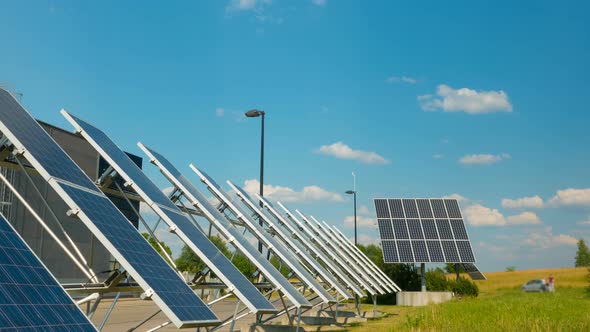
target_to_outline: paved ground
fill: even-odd
[[[133,298],[125,298],[118,301],[103,330],[106,332],[119,332],[126,331],[150,315],[156,312],[159,308],[151,301],[145,301]],[[227,299],[213,306],[212,308],[219,318],[222,319],[232,316],[235,309],[236,300]],[[99,326],[112,302],[109,298],[108,300],[103,300],[99,306],[97,311],[92,320],[95,326]],[[160,313],[153,318],[136,331],[144,331],[169,321],[164,314]],[[243,325],[249,325],[255,321],[254,315],[250,315],[241,319],[236,325],[236,330]],[[157,331],[177,331],[176,327],[171,324]],[[277,323],[286,318],[276,318],[273,322]],[[218,330],[221,331],[229,331],[229,327]]]

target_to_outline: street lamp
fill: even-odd
[[[265,112],[257,109],[253,109],[245,112],[245,116],[250,118],[261,117],[261,143],[260,166],[260,178],[259,185],[260,183],[259,193],[262,198],[263,196],[263,186],[264,164],[264,126]],[[261,254],[262,252],[262,243],[260,240],[258,243],[258,249]],[[261,227],[263,226],[263,222],[261,218],[259,221]],[[264,207],[262,201],[260,201],[260,207]]]
[[[349,190],[345,192],[346,194],[353,195],[354,199],[354,237],[355,241],[354,242],[356,247],[357,243],[357,198],[356,194],[357,194],[356,190]]]

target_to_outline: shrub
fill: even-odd
[[[510,266],[506,267],[506,272],[515,272],[516,270],[516,266]]]
[[[477,285],[472,281],[468,279],[461,277],[455,281],[452,287],[452,290],[456,295],[461,296],[468,296],[477,297],[479,293],[479,289]]]
[[[436,270],[431,270],[426,273],[426,285],[428,291],[451,291],[453,282],[448,279],[444,271],[438,269]]]

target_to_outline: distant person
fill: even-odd
[[[547,286],[547,290],[550,292],[554,292],[555,290],[554,285],[555,279],[551,274],[548,279]]]

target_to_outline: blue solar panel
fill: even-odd
[[[136,165],[105,133],[88,123],[68,114],[74,125],[79,127],[83,130],[82,134],[97,150],[104,159],[127,181],[131,184],[133,189],[148,203],[154,202],[165,209],[154,209],[167,223],[171,223],[177,227],[177,233],[189,247],[205,261],[210,260],[208,267],[212,269],[220,279],[236,288],[235,292],[244,303],[251,304],[250,308],[261,313],[278,311],[258,290],[219,250],[193,223],[190,219],[179,210],[176,206]]]
[[[387,200],[385,199],[376,199],[375,202],[376,210],[377,214],[377,218],[390,218],[389,208],[388,207]]]
[[[0,331],[96,331],[95,328],[69,296],[6,220],[0,214]]]
[[[148,195],[153,198],[156,203],[171,209],[177,209],[171,200],[167,198],[155,184],[147,178],[138,166],[102,131],[88,123],[68,113],[68,116],[74,120],[74,125],[82,129],[103,151],[98,151],[101,155],[116,171],[118,166],[124,170],[138,187]]]
[[[382,240],[394,240],[397,245],[395,253],[385,253],[386,247],[384,245],[384,262],[445,262],[451,263],[474,262],[475,259],[458,203],[456,199],[374,199],[377,214],[386,215],[381,211],[385,205],[389,208],[392,217],[378,217],[379,231]],[[410,242],[412,246],[414,261],[410,261],[411,252],[407,249]],[[397,261],[388,261],[388,257],[398,257]],[[393,227],[393,232],[387,227],[390,221]],[[393,250],[391,244],[388,244],[388,250]]]
[[[154,296],[162,299],[181,321],[207,320],[216,321],[216,316],[209,308],[179,277],[133,226],[116,208],[107,197],[98,195],[73,187],[62,185],[61,187],[80,209],[94,224],[129,265],[122,263],[129,271],[131,267],[155,292]]]
[[[53,140],[41,126],[37,122],[14,98],[11,94],[0,88],[0,130],[3,132],[7,131],[11,133],[9,138],[15,145],[17,140],[28,152],[27,158],[32,157],[44,166],[45,171],[51,176],[60,179],[82,186],[88,189],[96,191],[97,189],[93,183],[83,172],[78,166],[73,163],[68,155]],[[64,163],[64,160],[69,160],[69,163]]]
[[[19,118],[20,123],[5,117],[0,118],[3,132],[18,150],[26,150],[28,160],[73,210],[80,209],[80,219],[93,233],[139,284],[145,290],[154,290],[153,299],[177,327],[216,325],[220,322],[213,313],[170,267],[121,213],[66,154],[59,153],[60,148],[54,140],[45,133],[41,127],[32,125],[33,118],[17,103],[3,102],[0,107],[0,115],[10,114]],[[36,140],[25,139],[21,142],[14,133],[24,129],[28,130],[27,135],[34,136]],[[74,183],[75,187],[66,184],[55,177]],[[2,91],[0,100],[7,99]],[[38,144],[43,148],[28,146]],[[130,243],[135,244],[134,248],[129,247]],[[120,249],[114,245],[121,245]],[[46,153],[52,156],[46,157]]]
[[[395,241],[383,240],[382,245],[384,256],[385,261],[390,262],[399,262],[399,258],[398,255]]]

